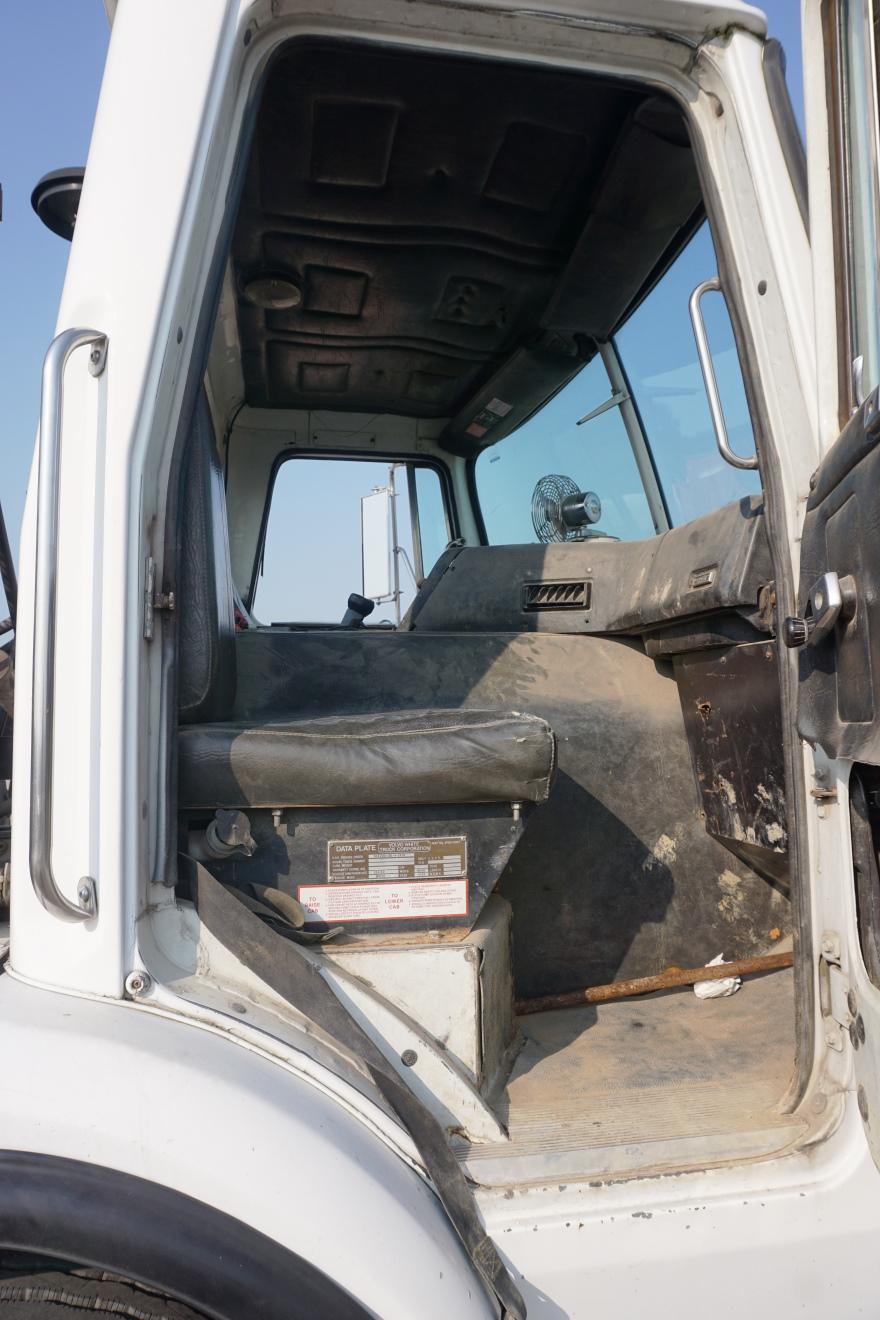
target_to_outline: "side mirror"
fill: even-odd
[[[83,167],[72,167],[52,171],[41,178],[31,193],[31,204],[38,217],[52,232],[69,241],[73,235],[85,171]]]
[[[394,574],[393,493],[391,487],[379,487],[361,499],[362,586],[363,596],[378,602],[394,599]]]

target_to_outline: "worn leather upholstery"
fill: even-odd
[[[555,770],[555,738],[547,722],[534,716],[473,710],[418,711],[340,716],[265,724],[221,723],[188,726],[179,732],[180,804],[189,809],[233,807],[440,805],[497,802],[541,802],[547,799]]]
[[[179,630],[179,710],[181,722],[217,719],[229,713],[234,699],[236,673],[234,613],[224,483],[208,403],[202,391],[196,402],[182,475],[181,492],[179,561],[177,586]]]
[[[230,720],[236,688],[236,639],[224,485],[207,401],[203,393],[197,401],[183,474],[179,568],[179,801],[183,808],[318,806],[346,807],[543,801],[547,797],[555,765],[555,739],[547,723],[535,717],[508,713],[451,710],[375,713],[303,720],[241,723]]]

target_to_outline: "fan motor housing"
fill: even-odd
[[[596,523],[602,515],[601,503],[598,496],[593,492],[587,491],[568,496],[563,499],[561,505],[561,517],[566,526],[572,529],[587,525]]]
[[[559,474],[547,474],[538,480],[533,490],[531,502],[532,523],[539,542],[546,543],[580,539],[581,529],[597,522],[602,514],[601,500],[594,492],[581,490],[572,478]]]

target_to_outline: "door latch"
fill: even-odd
[[[850,576],[839,577],[836,572],[829,572],[822,575],[810,588],[804,617],[786,617],[783,626],[783,640],[788,648],[797,648],[807,645],[816,645],[830,634],[838,622],[850,620],[855,612],[857,599],[855,579]]]

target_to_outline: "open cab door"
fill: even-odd
[[[799,652],[798,731],[813,752],[809,830],[819,985],[820,1047],[826,1046],[833,1076],[855,1093],[874,1161],[880,1164],[880,694],[880,226],[880,188],[877,74],[878,0],[805,0],[803,11],[811,234],[817,323],[817,379],[821,462],[810,480],[800,546],[799,615],[784,621],[784,641]]]

